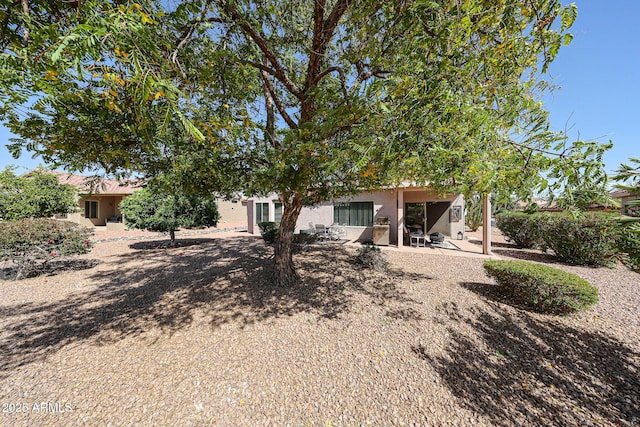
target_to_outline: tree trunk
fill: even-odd
[[[296,192],[286,197],[282,196],[283,209],[283,213],[274,249],[274,281],[279,286],[287,287],[297,284],[299,278],[295,270],[292,254],[294,234],[296,223],[302,207],[302,201]]]
[[[170,246],[175,246],[175,230],[170,230]]]

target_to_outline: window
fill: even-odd
[[[96,201],[85,201],[85,218],[98,218],[98,202]]]
[[[371,226],[373,223],[373,202],[353,202],[349,203],[338,203],[334,204],[334,223],[339,224],[346,224],[349,226]]]
[[[282,218],[283,210],[283,204],[275,201],[274,206],[274,221],[277,222],[281,222]]]
[[[268,222],[269,220],[269,203],[256,203],[256,223],[264,222]]]

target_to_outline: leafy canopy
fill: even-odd
[[[305,204],[408,179],[430,183],[444,190],[487,191],[503,186],[516,191],[547,185],[538,172],[550,167],[548,152],[569,157],[569,151],[548,128],[547,115],[537,98],[548,86],[539,77],[571,35],[566,32],[576,18],[576,7],[553,0],[364,1],[268,2],[218,0],[181,2],[175,7],[160,1],[29,2],[29,11],[7,10],[2,35],[1,72],[7,88],[1,92],[4,117],[19,138],[12,147],[15,153],[23,146],[42,155],[48,161],[73,169],[105,169],[109,174],[126,175],[136,170],[151,178],[171,169],[188,190],[213,189],[222,192],[240,189],[253,193],[299,194]]]
[[[541,77],[563,44],[571,42],[570,28],[577,15],[577,6],[556,0],[317,0],[313,1],[191,0],[175,3],[158,0],[120,1],[63,2],[26,1],[28,8],[7,10],[2,25],[0,72],[6,85],[0,88],[0,114],[18,137],[11,149],[16,154],[25,147],[53,163],[72,169],[102,169],[115,176],[138,172],[151,182],[168,172],[186,193],[243,191],[249,195],[277,193],[283,205],[283,216],[275,249],[276,281],[292,283],[292,235],[301,206],[409,180],[429,184],[439,191],[526,193],[548,186],[543,172],[549,170],[572,171],[574,161],[588,160],[597,147],[565,143],[559,135],[549,130],[548,116],[539,99],[550,87]]]
[[[16,176],[13,167],[8,167],[0,173],[0,219],[11,221],[27,218],[51,217],[57,214],[69,213],[73,211],[76,205],[76,189],[68,184],[59,184],[56,176],[37,170],[26,176]]]
[[[129,227],[146,230],[171,233],[174,240],[173,233],[181,227],[191,227],[195,228],[213,226],[217,225],[220,218],[214,197],[192,196],[165,194],[151,191],[147,189],[140,189],[120,202],[120,209],[124,216],[126,224]]]

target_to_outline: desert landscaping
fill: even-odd
[[[483,256],[461,256],[461,251],[383,250],[392,268],[388,274],[358,268],[351,263],[356,247],[331,243],[312,245],[294,258],[303,282],[291,290],[275,287],[268,281],[272,249],[259,238],[240,231],[183,236],[174,248],[162,247],[159,239],[99,241],[91,252],[58,265],[60,271],[20,281],[4,280],[0,320],[2,425],[452,425],[556,425],[631,426],[640,423],[640,298],[637,274],[620,267],[613,269],[554,265],[590,280],[599,290],[599,303],[587,311],[563,317],[532,313],[504,302],[482,269]],[[496,241],[493,258],[523,257],[542,262],[551,262],[544,254],[510,248],[508,243]]]

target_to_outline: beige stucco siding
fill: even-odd
[[[239,200],[235,201],[230,201],[221,199],[217,199],[216,201],[219,214],[220,214],[220,219],[219,224],[245,222],[247,219],[247,212],[245,203]]]
[[[322,224],[326,226],[332,225],[334,221],[334,203],[361,202],[372,202],[374,222],[378,219],[384,217],[389,218],[389,239],[392,244],[402,244],[404,218],[402,217],[405,203],[425,203],[427,207],[427,215],[429,219],[429,233],[438,232],[455,239],[458,232],[464,233],[464,219],[462,215],[458,222],[451,222],[451,209],[455,206],[459,206],[459,210],[463,215],[464,207],[464,200],[462,196],[450,195],[443,197],[420,188],[395,189],[376,192],[364,193],[354,196],[323,202],[315,206],[303,208],[297,221],[295,233],[308,229],[313,225]],[[254,234],[260,233],[257,224],[255,203],[269,203],[269,221],[274,221],[275,217],[274,202],[278,201],[277,196],[273,195],[268,197],[250,199],[247,203],[247,210],[248,232]],[[346,238],[353,241],[371,241],[373,237],[373,226],[346,226]]]

